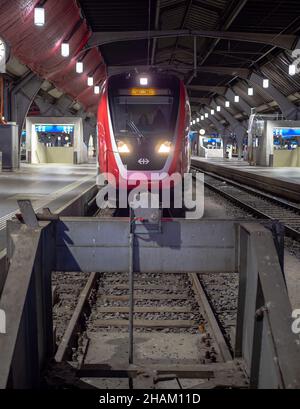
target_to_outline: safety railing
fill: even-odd
[[[235,355],[242,358],[249,373],[251,386],[257,388],[300,388],[300,338],[292,332],[292,311],[284,279],[271,232],[258,224],[245,223],[240,225],[239,274],[240,272],[238,306],[238,315],[237,319]]]
[[[134,257],[130,260],[130,225],[128,220],[92,218],[66,218],[41,222],[35,227],[30,227],[17,221],[8,222],[8,251],[9,269],[0,301],[0,310],[4,311],[6,320],[5,332],[0,335],[0,387],[27,388],[38,387],[41,383],[40,373],[54,353],[52,322],[51,271],[82,271],[87,272],[128,271],[130,262],[134,265],[135,272],[227,272],[240,271],[239,301],[236,334],[236,358],[243,360],[251,381],[251,386],[261,388],[300,388],[300,347],[296,335],[292,333],[291,309],[281,269],[271,233],[261,225],[230,220],[184,220],[162,221],[159,231],[147,231],[146,226],[141,225],[133,243]]]

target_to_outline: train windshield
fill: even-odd
[[[142,96],[122,95],[114,96],[112,105],[113,107],[112,112],[114,133],[116,138],[124,136],[128,137],[149,138],[159,134],[171,137],[174,131],[176,119],[174,103],[174,97],[170,95]]]

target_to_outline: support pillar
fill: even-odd
[[[11,120],[17,124],[19,128],[19,145],[20,147],[21,136],[24,123],[25,120],[31,105],[37,94],[40,89],[43,80],[33,73],[31,72],[24,78],[18,83],[17,83],[12,92],[11,103],[12,103]]]

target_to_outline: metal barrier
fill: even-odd
[[[240,281],[238,303],[238,312],[236,334],[236,346],[235,353],[236,357],[242,357],[249,372],[251,386],[257,388],[300,388],[300,339],[292,331],[292,324],[291,307],[285,284],[271,232],[259,224],[247,223],[240,226],[240,240],[239,263]]]
[[[96,196],[98,189],[95,184],[81,193],[73,199],[68,202],[56,211],[57,216],[69,216],[78,217],[87,215],[89,211],[95,204],[93,200]],[[7,258],[7,253],[6,249],[0,252],[0,295],[1,295],[6,277],[8,269]]]
[[[120,219],[80,218],[61,218],[50,222],[40,222],[39,227],[33,228],[16,221],[8,222],[8,255],[10,266],[0,302],[0,307],[6,314],[6,334],[0,334],[0,388],[30,388],[40,386],[40,373],[53,353],[51,295],[51,271],[117,272],[128,271],[131,262],[135,272],[231,272],[240,270],[241,275],[237,329],[236,356],[244,359],[254,387],[300,387],[300,374],[296,364],[300,357],[300,347],[291,331],[291,311],[271,233],[259,225],[229,220],[184,220],[162,221],[159,230],[152,231],[150,226],[141,224],[134,238],[134,258],[130,257],[130,224],[128,220]]]

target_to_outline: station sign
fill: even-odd
[[[292,138],[296,137],[300,137],[300,128],[274,128],[273,130],[273,134],[274,138],[276,138],[280,137],[284,139]]]
[[[48,125],[38,124],[40,125],[35,125],[35,131],[41,133],[63,133],[70,134],[74,133],[74,126],[70,125]]]

